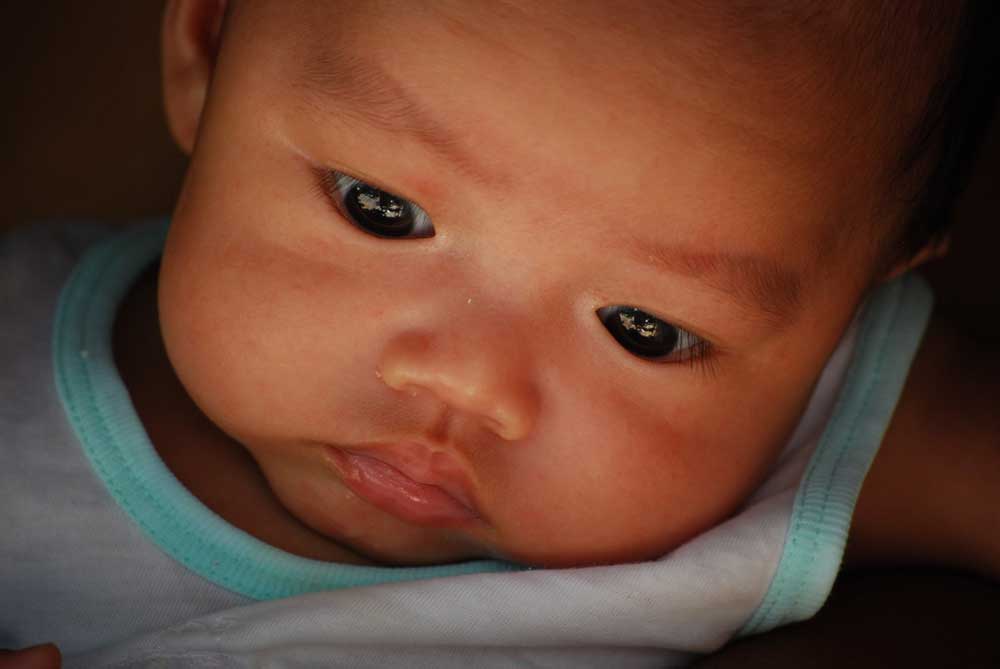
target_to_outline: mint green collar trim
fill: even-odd
[[[933,296],[923,279],[911,273],[877,289],[864,307],[856,348],[831,418],[807,467],[795,499],[782,556],[768,591],[761,603],[737,635],[755,634],[813,616],[827,599],[839,569],[855,504],[863,481],[880,445],[904,386],[910,365],[918,349],[932,310]]]
[[[112,497],[162,550],[196,573],[214,583],[247,597],[263,600],[332,589],[473,573],[513,571],[522,567],[498,561],[475,561],[451,565],[406,568],[354,566],[317,561],[295,556],[260,541],[220,519],[182,486],[159,458],[147,436],[114,365],[111,338],[117,308],[138,276],[160,256],[169,224],[162,220],[133,227],[91,248],[82,258],[61,293],[54,333],[54,364],[58,391],[66,413],[90,463]]]

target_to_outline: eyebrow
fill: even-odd
[[[487,169],[458,133],[441,123],[396,79],[376,62],[341,49],[325,48],[306,62],[292,82],[321,113],[329,114],[331,104],[340,112],[385,133],[408,135],[415,138],[428,149],[451,163],[465,176],[485,185],[500,186],[508,180]],[[629,259],[657,271],[695,279],[759,315],[764,322],[774,327],[788,324],[801,307],[802,280],[798,274],[767,257],[742,253],[708,252],[632,238],[623,240]]]
[[[764,256],[743,253],[709,252],[694,249],[660,244],[631,237],[626,243],[626,250],[631,260],[662,272],[692,278],[759,314],[764,321],[774,327],[789,324],[802,307],[802,280],[799,274]]]
[[[338,111],[381,131],[413,137],[433,153],[450,162],[465,176],[483,185],[501,185],[508,181],[487,168],[460,133],[442,123],[397,79],[378,63],[342,49],[326,48],[307,59],[293,80],[293,85],[304,95],[307,102],[324,114],[328,114],[332,105]]]

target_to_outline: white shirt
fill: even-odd
[[[0,242],[0,521],[6,532],[0,548],[0,647],[19,647],[52,640],[62,647],[66,667],[425,666],[678,667],[742,634],[759,632],[813,615],[825,601],[839,567],[855,498],[888,424],[930,314],[932,299],[924,281],[909,275],[881,287],[870,296],[828,361],[807,408],[772,471],[736,515],[655,561],[603,567],[525,570],[491,560],[425,568],[356,567],[308,560],[270,547],[224,522],[184,489],[155,454],[113,365],[111,330],[119,304],[136,278],[158,258],[167,227],[156,220],[113,234],[78,223],[17,231]]]

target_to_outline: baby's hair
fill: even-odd
[[[847,107],[840,128],[844,151],[888,146],[873,177],[882,181],[870,233],[879,275],[894,264],[914,257],[924,246],[942,240],[951,226],[955,205],[966,186],[992,118],[1000,79],[1000,2],[990,0],[672,0],[695,12],[726,45],[739,40],[749,45],[739,55],[746,60],[779,48],[779,55],[794,63],[797,56],[814,57],[821,63],[816,80],[826,79],[833,94],[860,93],[861,107]],[[762,71],[782,67],[780,58],[760,61]]]
[[[994,115],[1000,76],[1000,4],[994,0],[965,0],[950,47],[943,56],[941,75],[930,90],[922,115],[905,140],[895,176],[896,183],[911,180],[915,172],[919,172],[916,188],[910,187],[911,197],[905,199],[902,224],[897,234],[889,237],[891,245],[884,257],[888,263],[912,257],[926,244],[939,242],[949,231],[957,201],[967,185],[979,151]],[[925,20],[940,20],[942,14],[955,6],[948,0],[922,0],[932,10],[925,13]]]

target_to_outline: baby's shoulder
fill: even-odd
[[[113,232],[114,227],[83,221],[54,221],[21,226],[9,230],[0,235],[0,368],[9,376],[11,368],[24,366],[32,350],[38,355],[46,355],[44,348],[50,340],[58,299],[67,280],[79,260],[91,245]]]
[[[94,221],[62,221],[54,220],[15,226],[0,235],[0,291],[23,289],[29,283],[36,282],[41,275],[54,273],[61,274],[71,267],[89,246],[112,233],[115,227]]]
[[[973,570],[1000,580],[1000,357],[983,343],[967,336],[937,313],[931,321],[878,454],[866,479],[857,504],[847,556],[859,562],[932,562]]]
[[[5,252],[15,250],[28,251],[41,248],[59,248],[68,252],[78,253],[90,245],[113,232],[121,227],[110,223],[87,219],[47,219],[15,225],[2,231],[0,235],[0,251]]]
[[[905,390],[897,410],[898,422],[908,424],[911,438],[932,439],[941,443],[1000,443],[1000,354],[988,343],[969,336],[937,311],[932,318],[908,378]]]

